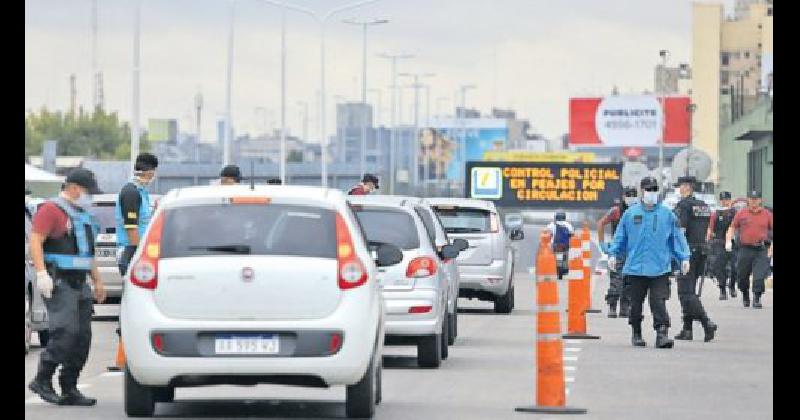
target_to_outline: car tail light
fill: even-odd
[[[351,238],[349,230],[341,214],[336,214],[337,259],[338,281],[340,289],[345,290],[361,286],[367,282],[367,272],[363,265],[356,255],[354,245]]]
[[[332,333],[330,339],[329,345],[329,349],[330,354],[336,354],[341,348],[343,341],[341,333]]]
[[[490,216],[490,232],[493,233],[498,233],[499,231],[499,225],[498,218],[497,214],[492,213]]]
[[[159,353],[163,353],[164,347],[163,339],[163,335],[158,333],[152,335],[152,344],[154,349]]]
[[[428,305],[429,306],[413,306],[409,308],[408,313],[413,314],[423,313],[427,313],[431,311],[432,310],[432,306]]]
[[[419,257],[410,261],[406,272],[406,277],[415,278],[428,277],[434,275],[437,269],[436,263],[434,259],[430,257]]]
[[[165,217],[163,211],[153,220],[153,224],[143,244],[144,247],[139,259],[132,265],[130,279],[132,284],[147,289],[156,289],[158,278],[158,262],[160,255],[160,245]]]

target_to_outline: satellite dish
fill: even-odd
[[[629,162],[624,162],[621,177],[623,186],[628,186],[637,187],[640,185],[641,179],[650,174],[649,170],[645,164],[641,162]]]
[[[701,150],[696,148],[687,148],[680,151],[674,158],[671,166],[672,182],[677,182],[677,178],[681,176],[694,176],[699,182],[703,182],[710,176],[713,164],[713,161],[708,154]]]

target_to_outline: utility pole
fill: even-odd
[[[76,75],[71,73],[70,78],[70,113],[72,114],[72,118],[74,119],[77,111],[77,98],[76,79]]]
[[[419,90],[426,86],[420,83],[420,77],[432,77],[436,75],[433,73],[403,73],[399,76],[406,77],[413,77],[414,83],[408,87],[414,88],[414,110],[413,114],[415,128],[414,133],[415,137],[413,142],[414,146],[413,173],[413,185],[415,193],[419,183],[419,167],[420,161],[419,157],[420,147],[419,106]]]
[[[140,99],[140,83],[139,79],[140,75],[140,28],[141,6],[141,0],[137,0],[135,5],[134,24],[133,66],[132,71],[132,102],[131,133],[131,153],[130,157],[131,165],[131,174],[135,166],[135,160],[139,153],[140,131],[139,111]]]
[[[226,165],[230,164],[230,146],[232,133],[231,108],[232,71],[233,61],[234,29],[235,7],[235,0],[231,0],[230,4],[228,36],[228,50],[227,61],[226,84],[226,101],[224,142],[223,159],[223,164]]]
[[[664,136],[665,128],[665,109],[666,111],[665,102],[666,98],[664,93],[663,78],[662,76],[661,86],[657,86],[660,97],[660,102],[662,113],[659,146],[659,181],[661,188],[665,187],[664,170],[664,144],[665,140]],[[660,50],[659,54],[662,59],[662,65],[664,69],[666,69],[667,61],[669,54],[669,50]]]
[[[397,72],[396,65],[398,59],[406,59],[413,58],[415,55],[407,54],[380,54],[379,57],[390,60],[391,64],[392,85],[391,112],[390,150],[390,174],[389,193],[390,195],[394,194],[395,185],[396,159],[397,154],[395,149],[396,135],[396,122],[397,100]]]

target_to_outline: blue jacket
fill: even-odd
[[[626,257],[623,269],[623,274],[653,277],[672,272],[670,260],[689,261],[691,253],[685,237],[680,228],[676,215],[661,203],[649,210],[643,205],[635,205],[626,210],[622,217],[615,233],[614,238],[608,250],[610,255]]]

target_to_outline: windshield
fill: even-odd
[[[374,243],[384,243],[394,245],[404,250],[409,250],[419,248],[420,244],[416,226],[412,217],[407,213],[400,210],[369,208],[356,208],[355,212],[369,242]]]
[[[490,212],[485,210],[464,208],[455,208],[457,209],[434,207],[447,233],[488,233],[490,230]]]
[[[95,203],[90,211],[100,225],[99,233],[115,233],[115,203],[111,202],[112,203]]]
[[[214,255],[277,255],[324,258],[336,258],[335,216],[333,211],[316,207],[272,204],[268,205],[239,205],[215,204],[174,208],[166,211],[161,246],[161,258],[169,258]]]

